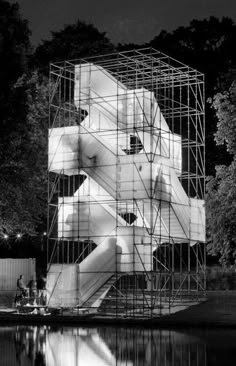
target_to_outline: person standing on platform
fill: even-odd
[[[27,292],[27,288],[24,282],[24,276],[21,274],[17,280],[17,290],[19,290],[22,296],[23,295],[24,297],[27,296],[28,290]]]

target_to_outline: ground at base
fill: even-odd
[[[113,323],[128,323],[145,325],[162,326],[215,326],[236,327],[236,291],[214,291],[205,293],[206,300],[196,304],[192,303],[189,307],[183,309],[179,308],[175,313],[158,315],[151,319],[141,314],[137,315],[133,318],[132,313],[125,316],[116,314],[104,314],[100,312],[89,312],[85,309],[81,309],[72,313],[65,310],[52,312],[50,308],[40,312],[33,312],[36,307],[29,308],[27,312],[22,314],[16,309],[12,308],[6,301],[4,306],[3,297],[0,293],[0,322],[10,321],[17,322],[45,323],[50,322],[58,322],[73,323],[78,325],[85,322],[90,323],[98,322]]]

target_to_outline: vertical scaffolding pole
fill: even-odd
[[[55,264],[78,265],[79,271],[78,295],[79,303],[88,308],[102,308],[105,313],[114,313],[117,318],[123,313],[132,317],[144,316],[153,317],[159,315],[161,306],[171,312],[176,300],[182,299],[202,288],[205,265],[205,248],[201,266],[199,243],[204,243],[204,207],[204,142],[204,78],[202,74],[156,50],[143,49],[54,64],[50,67],[49,174],[48,197],[48,234],[47,259],[50,267]],[[107,258],[115,241],[114,269],[107,266],[111,259],[98,268],[96,258]],[[81,280],[86,277],[91,279],[86,284],[83,296]],[[104,249],[103,256],[99,254]]]

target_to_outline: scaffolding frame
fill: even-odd
[[[162,154],[162,146],[167,140],[169,157],[175,159],[175,154],[170,147],[174,136],[180,136],[175,145],[181,144],[181,168],[178,173],[178,179],[188,198],[203,200],[205,193],[205,138],[204,75],[188,66],[152,48],[142,49],[61,62],[50,65],[50,93],[49,138],[60,129],[70,127],[72,136],[77,133],[82,137],[90,134],[91,139],[98,141],[109,141],[101,147],[110,149],[116,160],[111,163],[115,173],[115,181],[110,181],[109,175],[100,175],[78,158],[78,169],[66,168],[66,164],[57,169],[51,169],[49,163],[48,196],[48,241],[47,250],[48,272],[53,264],[81,264],[95,249],[98,242],[103,242],[108,234],[92,234],[94,223],[93,213],[101,206],[101,212],[110,212],[116,223],[112,235],[116,238],[127,234],[120,234],[122,224],[132,234],[133,252],[133,270],[121,270],[118,261],[120,254],[116,249],[115,271],[107,282],[108,290],[96,308],[100,313],[134,317],[152,317],[169,312],[185,302],[196,301],[205,289],[205,264],[206,260],[204,240],[194,242],[180,237],[176,239],[173,233],[173,212],[171,200],[168,195],[172,188],[170,183],[166,183],[162,193],[163,182],[158,182],[159,197],[154,186],[149,188],[140,171],[140,164],[149,169],[149,178],[152,183],[156,178],[156,163]],[[117,94],[101,96],[81,87],[83,65],[95,65],[100,70],[105,70],[105,76],[117,81]],[[147,118],[144,104],[138,106],[143,118],[142,126],[135,121],[141,118],[137,111],[136,105],[146,98],[146,91],[152,92],[170,131],[163,131],[154,124],[158,109]],[[105,113],[117,122],[115,128],[105,129],[98,121],[94,132],[91,119],[84,128],[84,121],[94,113],[94,107],[100,117]],[[123,97],[120,91],[120,85],[124,85],[128,91],[126,95],[134,103],[133,111],[126,111],[126,120],[131,122],[124,124],[119,113],[119,104]],[[124,192],[122,170],[128,160],[133,163],[131,181],[127,180],[125,185],[130,185],[134,195],[127,197]],[[94,186],[93,180],[102,182],[102,189],[107,189],[110,195],[98,194],[98,198],[89,193]],[[78,192],[76,200],[71,198],[87,180],[87,202]],[[68,235],[64,225],[66,210],[72,215],[72,227]],[[137,179],[143,188],[143,198],[136,194]],[[145,150],[144,139],[151,135],[149,150]],[[185,229],[176,213],[175,220],[184,233]],[[105,100],[109,100],[111,108],[107,111],[104,106]],[[110,164],[101,166],[103,173],[110,168]],[[90,161],[96,165],[96,157],[90,156]],[[91,307],[89,299],[82,306]],[[138,238],[145,235],[144,243]],[[61,159],[67,161],[67,157],[62,154]],[[79,142],[78,150],[83,149]],[[190,227],[192,218],[190,214],[189,221]],[[150,99],[151,109],[154,102]],[[135,225],[138,216],[139,224]],[[90,73],[95,71],[90,67]],[[114,145],[116,153],[113,148],[109,145]],[[53,154],[58,154],[56,149]],[[74,213],[75,208],[79,213]]]

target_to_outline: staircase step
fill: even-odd
[[[118,277],[113,275],[102,287],[100,287],[96,293],[92,295],[92,297],[88,299],[84,305],[82,306],[92,307],[92,306],[95,302],[96,301],[100,298],[105,291],[110,289],[111,286],[116,282],[117,278]]]

